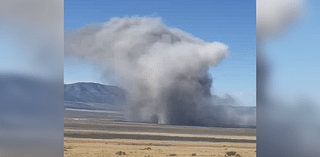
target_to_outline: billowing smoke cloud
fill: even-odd
[[[92,61],[99,67],[103,74],[110,73],[115,77],[115,84],[120,87],[124,88],[128,91],[127,100],[128,105],[126,118],[133,121],[156,122],[168,124],[185,125],[220,126],[255,125],[255,120],[247,120],[256,118],[254,113],[250,117],[237,114],[237,111],[231,108],[219,107],[228,103],[234,105],[236,101],[230,96],[223,98],[211,95],[210,90],[212,82],[211,76],[208,73],[208,68],[217,66],[227,56],[228,50],[227,45],[217,42],[205,42],[193,36],[178,29],[173,28],[169,28],[163,24],[160,18],[137,17],[125,18],[113,18],[108,22],[102,25],[95,24],[89,25],[81,29],[66,32],[65,37],[65,50],[66,56],[79,56]]]
[[[298,100],[293,104],[284,100],[275,99],[271,97],[268,91],[272,88],[272,84],[268,82],[270,74],[272,74],[271,65],[267,62],[273,57],[267,55],[267,53],[263,47],[264,42],[271,37],[275,37],[284,33],[292,23],[296,21],[301,15],[304,4],[302,0],[257,0],[257,121],[257,156],[266,157],[281,157],[304,156],[319,156],[320,152],[319,142],[320,138],[319,108],[318,104],[312,100],[304,99]],[[285,96],[278,95],[280,98]],[[277,61],[281,60],[279,57]]]

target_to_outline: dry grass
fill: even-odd
[[[64,157],[104,157],[108,156],[113,157],[123,156],[138,157],[153,157],[174,156],[178,157],[199,156],[205,156],[224,157],[229,154],[236,157],[255,157],[256,143],[226,143],[204,142],[190,142],[182,141],[184,142],[171,141],[149,140],[142,140],[120,139],[99,139],[77,138],[64,138],[65,146]],[[237,152],[235,153],[229,153],[231,152]]]

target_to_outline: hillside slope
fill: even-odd
[[[103,84],[94,83],[90,83],[78,82],[80,83],[69,84],[65,84],[64,87],[64,100],[65,102],[76,103],[96,103],[100,104],[119,105],[124,105],[125,103],[125,91],[122,89],[115,86],[101,85]]]

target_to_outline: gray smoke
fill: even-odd
[[[235,106],[236,102],[232,97],[228,95],[224,98],[211,95],[210,91],[212,80],[208,72],[209,67],[216,67],[225,58],[228,52],[227,45],[217,42],[205,42],[193,36],[178,29],[173,28],[169,28],[163,24],[160,18],[137,17],[113,18],[108,22],[104,24],[92,24],[80,29],[69,31],[65,33],[65,56],[77,56],[91,61],[96,64],[104,76],[107,73],[114,76],[116,85],[125,89],[128,91],[127,100],[128,105],[126,118],[133,121],[156,122],[167,124],[186,125],[217,126],[255,125],[255,114],[249,115],[238,114],[236,110],[231,108],[221,107],[230,104]]]

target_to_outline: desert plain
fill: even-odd
[[[124,122],[107,119],[85,118],[79,118],[72,116],[65,116],[64,131],[64,157],[117,157],[121,156],[136,157],[156,157],[175,156],[179,157],[198,156],[203,157],[208,156],[223,157],[227,156],[244,157],[256,157],[256,130],[253,128],[225,128],[203,127],[179,126],[166,125],[147,123]]]

